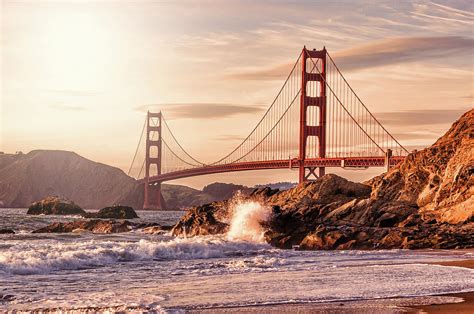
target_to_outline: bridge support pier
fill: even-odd
[[[166,208],[164,199],[163,198],[161,191],[161,182],[157,183],[145,183],[144,188],[144,202],[143,209],[146,210],[161,210]]]
[[[390,149],[387,149],[386,153],[385,154],[385,161],[384,161],[387,173],[390,170],[391,166],[391,161],[393,153],[394,152]]]
[[[161,130],[162,124],[162,119],[161,112],[155,113],[148,112],[147,115],[146,149],[145,163],[144,194],[144,202],[143,209],[157,210],[164,209],[165,204],[161,192],[161,182],[155,182],[151,183],[149,182],[151,168],[154,167],[156,171],[155,175],[161,175],[162,145],[162,134]]]
[[[309,167],[305,166],[305,162],[307,155],[308,137],[316,137],[318,142],[317,149],[317,158],[325,158],[326,144],[326,57],[327,53],[325,48],[322,50],[308,50],[304,47],[302,53],[301,61],[302,63],[302,81],[300,101],[300,123],[299,146],[299,183],[310,180],[314,180],[324,175],[325,171],[325,167],[318,167],[318,173],[316,173],[316,167]],[[317,125],[308,124],[308,108],[317,106],[318,110]],[[316,95],[312,94],[308,95],[308,82],[319,82]],[[318,59],[315,67],[311,61],[309,64],[309,73],[308,70],[308,59]],[[313,91],[316,89],[313,87]]]

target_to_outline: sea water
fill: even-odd
[[[66,311],[129,310],[168,311],[236,306],[334,301],[339,300],[365,300],[394,297],[431,295],[474,290],[474,271],[466,268],[438,266],[429,263],[437,261],[472,258],[472,252],[387,250],[377,251],[304,251],[276,249],[265,243],[259,221],[268,219],[271,210],[252,202],[234,204],[229,234],[188,238],[175,238],[169,234],[149,235],[138,230],[119,234],[93,234],[88,232],[61,234],[31,234],[32,230],[45,226],[54,221],[72,221],[81,217],[47,216],[26,216],[26,209],[0,209],[0,228],[13,228],[16,235],[0,235],[0,295],[8,295],[7,300],[0,300],[0,310],[49,310]],[[137,222],[156,222],[166,225],[174,224],[184,212],[178,211],[165,211],[159,212],[139,211]]]

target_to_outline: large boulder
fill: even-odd
[[[89,231],[95,233],[117,233],[128,232],[133,228],[134,224],[126,220],[121,221],[93,219],[94,220],[78,220],[71,222],[60,223],[60,222],[53,223],[43,228],[33,231],[33,233],[67,233],[81,231]]]
[[[139,218],[137,214],[133,208],[128,206],[125,206],[116,205],[112,206],[103,208],[96,213],[90,213],[90,212],[85,214],[84,217],[89,218],[112,219],[130,219]]]
[[[199,206],[189,209],[188,211],[173,228],[171,233],[176,236],[189,236],[208,235],[226,233],[229,227],[228,223],[223,221],[227,215],[227,202],[215,202],[213,203]]]
[[[35,202],[30,206],[27,212],[28,215],[85,215],[86,213],[83,209],[73,202],[69,200],[64,199],[57,197],[48,197],[40,201]]]

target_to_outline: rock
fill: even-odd
[[[396,248],[400,248],[400,247],[404,241],[404,240],[401,236],[399,231],[397,230],[391,230],[385,237],[380,240],[380,246],[386,249]]]
[[[0,234],[15,234],[15,232],[13,230],[9,229],[0,229]]]
[[[474,216],[474,109],[464,114],[447,132],[430,147],[408,155],[404,161],[385,174],[370,180],[373,187],[371,199],[396,202],[404,202],[418,208],[421,214],[433,214],[437,222],[446,222],[454,224],[467,222]]]
[[[33,203],[29,208],[27,212],[28,215],[81,215],[87,214],[84,210],[73,202],[68,200],[62,199],[58,197],[48,197],[40,201]]]
[[[142,229],[142,232],[146,234],[162,234],[167,232],[171,230],[171,227],[169,226],[150,226],[152,227],[147,227]]]
[[[340,202],[344,203],[352,200],[358,198],[368,197],[371,192],[371,187],[365,184],[351,182],[334,174],[328,174],[315,181],[305,182],[298,185],[294,188],[284,191],[278,193],[278,191],[267,192],[270,196],[267,201],[269,204],[278,205],[282,208],[295,208],[295,206],[305,205],[309,207],[319,204],[327,204],[336,202]]]
[[[377,223],[376,223],[378,227],[393,227],[398,221],[398,216],[394,214],[390,213],[384,213],[379,219],[378,217]]]
[[[60,222],[53,223],[43,228],[33,231],[33,233],[67,233],[81,231],[90,231],[94,233],[116,233],[129,232],[134,225],[130,222],[126,220],[119,221],[111,220],[104,220],[94,219],[92,220],[78,220],[71,222],[60,223]]]
[[[330,249],[334,249],[348,241],[348,239],[343,231],[331,229],[321,225],[316,228],[314,232],[310,233],[302,240],[300,245],[300,249],[323,249],[327,250]]]
[[[90,213],[90,212],[85,214],[84,217],[89,218],[112,219],[130,219],[139,218],[135,211],[132,207],[126,206],[114,205],[114,206],[102,208],[99,212],[95,213]]]
[[[176,236],[187,236],[208,235],[225,233],[228,229],[229,225],[221,220],[227,215],[227,202],[216,202],[192,208],[191,208],[172,229],[172,234]]]
[[[15,296],[7,294],[3,295],[5,294],[0,294],[0,302],[9,302],[15,300]]]

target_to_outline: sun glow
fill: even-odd
[[[67,10],[55,10],[48,13],[48,18],[37,24],[35,47],[29,47],[33,58],[40,62],[40,66],[44,74],[43,87],[47,89],[86,91],[96,90],[105,84],[113,67],[113,62],[120,51],[110,36],[111,32],[103,16],[98,13]]]

